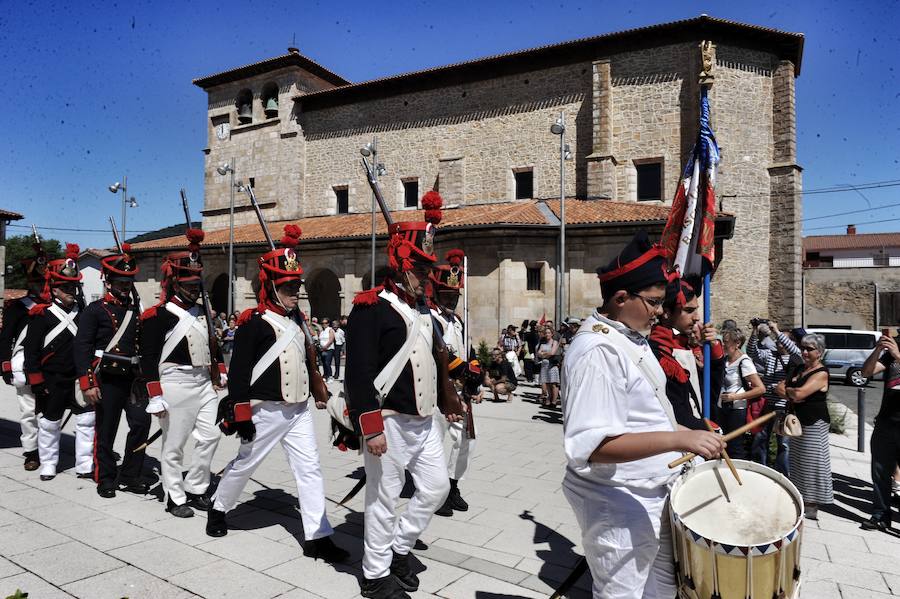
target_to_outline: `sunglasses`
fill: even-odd
[[[813,346],[807,346],[803,345],[802,347],[801,345],[801,351],[805,351],[809,352],[818,351],[818,348]]]

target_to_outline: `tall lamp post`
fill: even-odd
[[[233,275],[234,265],[234,254],[233,250],[234,242],[234,208],[235,190],[236,186],[235,181],[235,166],[236,162],[233,156],[230,162],[217,167],[217,171],[219,175],[223,176],[230,173],[230,197],[229,220],[229,238],[228,261],[228,286],[227,313],[230,317],[234,310],[234,279]]]
[[[371,259],[370,282],[370,288],[376,287],[375,274],[376,250],[376,199],[373,191],[371,201]],[[379,163],[377,157],[377,137],[373,135],[373,140],[360,149],[360,154],[365,157],[372,157],[372,161],[374,165],[374,172],[376,179],[380,176],[385,175],[387,171],[383,163]]]
[[[122,216],[121,220],[122,224],[122,229],[121,234],[123,243],[126,239],[126,207],[137,208],[138,204],[135,197],[133,196],[129,199],[127,195],[127,177],[123,177],[122,182],[117,182],[109,186],[108,188],[110,192],[115,194],[121,191],[122,193]]]
[[[556,295],[557,299],[556,314],[556,323],[562,322],[567,304],[567,291],[565,278],[566,268],[566,244],[565,185],[565,160],[571,160],[572,156],[566,138],[565,111],[561,109],[559,118],[549,127],[552,134],[560,136],[560,228],[558,257],[559,261],[556,280]]]

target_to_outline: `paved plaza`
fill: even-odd
[[[52,481],[42,483],[35,472],[24,472],[18,444],[17,406],[12,389],[0,385],[0,598],[22,589],[33,599],[76,597],[87,599],[217,598],[345,599],[358,596],[362,540],[362,492],[345,507],[336,506],[362,474],[362,457],[330,448],[327,414],[315,413],[331,523],[336,528],[336,542],[351,551],[351,563],[336,567],[302,556],[303,533],[297,509],[296,487],[283,453],[273,452],[247,485],[241,506],[229,515],[230,534],[217,540],[204,535],[205,514],[183,521],[167,514],[159,497],[119,493],[115,499],[100,499],[91,481],[77,479],[73,473],[71,422],[63,439],[62,473]],[[476,456],[461,489],[471,508],[450,518],[435,517],[414,552],[422,585],[414,597],[498,599],[504,597],[547,598],[582,555],[575,519],[559,488],[563,472],[561,415],[535,404],[536,388],[522,384],[515,402],[476,405],[478,432]],[[802,596],[809,599],[887,597],[900,595],[900,536],[858,529],[870,506],[869,455],[856,453],[855,420],[845,436],[831,435],[836,504],[816,522],[805,521]],[[236,438],[222,438],[214,463],[217,472],[237,453]],[[150,448],[147,473],[158,474],[159,441]],[[589,579],[583,576],[568,596],[589,598]]]

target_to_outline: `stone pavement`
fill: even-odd
[[[226,537],[213,540],[204,534],[205,514],[184,521],[167,515],[159,499],[120,493],[112,500],[98,498],[90,481],[76,479],[69,469],[48,483],[21,468],[16,405],[10,387],[0,385],[0,598],[22,589],[33,599],[76,597],[88,599],[213,598],[357,598],[362,546],[362,492],[344,508],[336,505],[361,474],[361,457],[330,448],[326,413],[315,414],[331,522],[336,529],[336,541],[353,553],[350,565],[334,567],[302,556],[303,533],[297,510],[296,488],[283,453],[274,451],[249,483],[239,508],[228,517],[232,529]],[[422,585],[416,597],[497,599],[501,597],[547,597],[582,555],[573,514],[559,489],[564,465],[559,414],[534,404],[534,388],[521,385],[522,394],[512,403],[483,403],[477,407],[478,443],[471,471],[461,487],[472,508],[449,518],[435,517],[415,551]],[[817,522],[806,522],[803,546],[803,598],[900,596],[900,538],[882,533],[867,533],[857,528],[869,505],[868,455],[856,454],[853,430],[850,437],[832,436],[832,456],[837,504]],[[218,472],[236,453],[237,440],[223,437],[213,465]],[[72,468],[72,436],[65,435],[62,467]],[[584,576],[568,596],[589,597],[589,580]],[[159,442],[151,447],[148,468],[158,473]]]

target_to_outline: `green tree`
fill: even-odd
[[[24,289],[26,285],[24,273],[20,267],[21,260],[34,257],[33,240],[32,235],[19,235],[6,238],[6,257],[7,273],[5,285],[7,289]],[[61,243],[55,239],[42,239],[42,246],[49,260],[62,257],[63,253]]]

